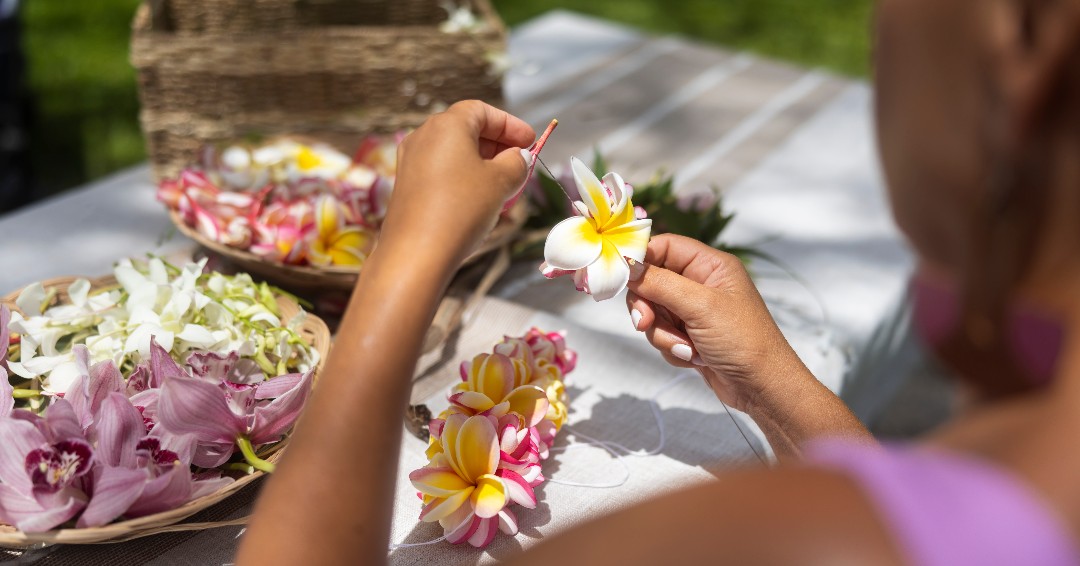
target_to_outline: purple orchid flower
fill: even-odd
[[[10,345],[10,333],[9,326],[11,314],[8,305],[0,305],[0,367],[6,371],[8,369],[7,360],[8,349]]]
[[[224,357],[211,354],[200,354],[189,357],[189,362],[195,373],[192,377],[178,376],[164,381],[156,409],[160,425],[173,434],[194,436],[198,443],[192,463],[202,467],[216,467],[225,463],[239,446],[249,464],[264,471],[272,471],[273,466],[255,456],[253,447],[278,441],[297,419],[311,389],[312,373],[284,375],[252,384],[251,374],[243,369],[235,356]]]
[[[82,528],[104,525],[121,516],[133,518],[176,508],[190,500],[213,492],[231,482],[231,478],[219,477],[196,481],[193,477],[189,465],[175,452],[164,448],[159,438],[148,436],[141,413],[121,393],[112,393],[103,400],[97,419],[98,437],[97,452],[99,466],[95,468],[93,496],[75,526]]]
[[[7,371],[2,367],[0,367],[0,420],[10,415],[14,408],[14,401],[13,392],[14,390],[9,381],[9,377]]]
[[[47,410],[44,418],[23,410],[14,411],[6,418],[0,418],[0,435],[5,444],[0,453],[0,520],[27,532],[46,531],[71,519],[86,506],[86,479],[95,461],[94,452],[89,442],[81,436],[81,429],[69,404],[64,399],[55,399]]]

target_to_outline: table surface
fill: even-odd
[[[557,116],[561,126],[544,150],[547,164],[566,163],[572,154],[588,158],[597,146],[629,181],[648,178],[659,166],[675,173],[680,192],[715,186],[737,214],[726,235],[732,244],[757,244],[802,279],[797,281],[773,266],[758,264],[754,270],[764,296],[786,335],[818,378],[848,399],[861,417],[870,418],[898,379],[856,363],[869,348],[877,361],[898,354],[903,331],[901,302],[913,262],[889,215],[875,156],[868,87],[861,83],[675,37],[651,37],[625,27],[567,12],[551,12],[514,29],[509,50],[514,66],[505,79],[508,108],[538,127]],[[522,534],[499,538],[485,551],[442,544],[394,549],[390,556],[396,563],[488,562],[504,558],[553,533],[656,494],[660,485],[673,488],[711,479],[724,464],[754,456],[748,444],[767,452],[756,428],[742,416],[737,417],[751,439],[747,441],[699,379],[681,379],[633,330],[621,298],[598,304],[574,291],[569,281],[545,281],[532,265],[515,265],[489,298],[470,314],[452,353],[459,358],[484,350],[504,334],[519,334],[530,326],[570,330],[569,345],[582,353],[579,369],[569,377],[572,417],[557,454],[547,463],[540,507],[518,512]],[[190,252],[194,244],[172,232],[144,164],[0,219],[6,269],[0,273],[0,292],[7,292],[37,280],[64,274],[107,274],[116,258],[150,252],[165,254]],[[58,563],[227,564],[242,530],[235,526],[206,532],[165,535],[104,547],[71,547],[33,551]],[[418,543],[438,538],[438,528],[416,522],[419,505],[407,480],[399,482],[392,542]],[[587,441],[594,437],[646,452],[655,448],[667,436],[657,454],[616,459]],[[406,436],[401,455],[401,475],[424,464],[423,442]],[[236,518],[250,512],[250,496],[216,512],[214,519]],[[422,363],[423,370],[451,372],[456,360]],[[661,435],[647,401],[655,396],[666,435]],[[617,488],[580,487],[558,482],[597,484],[625,478]],[[439,395],[428,401],[438,409]]]

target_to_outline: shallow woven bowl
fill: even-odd
[[[231,523],[202,523],[176,524],[184,519],[223,500],[265,474],[260,470],[240,478],[216,492],[188,502],[173,510],[128,520],[119,521],[101,527],[89,528],[66,528],[37,533],[24,533],[9,525],[0,524],[0,547],[11,548],[24,548],[36,545],[114,543],[150,535],[175,531],[206,529]],[[331,334],[325,322],[308,312],[296,332],[320,354],[320,362],[315,375],[315,380],[329,352],[331,341]],[[53,305],[68,301],[67,287],[80,277],[63,277],[42,281],[43,286],[47,289],[55,288],[57,292]],[[290,320],[301,311],[300,306],[290,298],[279,295],[277,301],[282,320]],[[277,462],[281,457],[288,435],[283,440],[260,451],[260,456],[266,457],[271,462]],[[117,281],[112,276],[95,279],[89,278],[92,290],[118,286]],[[0,301],[16,311],[15,301],[21,290],[3,297]]]
[[[286,287],[304,290],[351,290],[358,279],[361,267],[291,265],[269,260],[243,249],[236,248],[211,240],[186,224],[177,211],[169,209],[170,218],[179,231],[202,246],[224,257],[242,270],[261,276]],[[523,197],[504,215],[477,249],[464,263],[470,263],[481,256],[506,244],[513,240],[527,219],[528,213]]]

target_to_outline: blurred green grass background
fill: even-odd
[[[28,85],[34,105],[30,141],[33,175],[40,194],[52,194],[144,160],[145,154],[137,120],[138,107],[133,71],[128,62],[128,45],[131,19],[140,0],[25,0],[22,7],[23,40],[28,69]],[[625,23],[654,33],[673,33],[854,76],[865,76],[868,67],[869,31],[872,0],[492,0],[502,17],[511,26],[558,7]]]

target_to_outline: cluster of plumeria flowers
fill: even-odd
[[[68,287],[70,303],[49,307],[55,297],[40,285],[31,285],[18,297],[16,313],[0,304],[0,439],[0,521],[26,532],[42,532],[64,525],[87,528],[170,510],[228,485],[236,474],[273,470],[265,457],[292,427],[310,392],[318,356],[292,329],[297,321],[281,324],[272,290],[243,276],[203,274],[201,263],[175,268],[156,258],[144,263],[121,262],[114,271],[121,287],[94,292],[84,279]]]
[[[576,365],[576,353],[566,348],[563,333],[546,333],[534,328],[522,337],[506,339],[495,346],[492,353],[481,354],[460,366],[462,382],[453,388],[449,397],[450,407],[430,423],[429,464],[411,473],[409,477],[423,503],[420,520],[424,522],[440,522],[447,541],[456,544],[467,543],[479,549],[491,543],[499,531],[512,536],[518,532],[518,520],[510,506],[516,504],[530,510],[537,506],[535,488],[545,481],[541,467],[558,432],[567,421],[567,411],[564,378]]]
[[[619,174],[612,172],[605,175],[602,181],[576,157],[571,159],[571,168],[580,200],[573,201],[575,215],[554,226],[547,237],[544,250],[545,260],[540,268],[545,277],[552,278],[564,275],[572,275],[576,288],[589,294],[597,301],[613,298],[624,290],[629,280],[630,271],[627,259],[643,263],[651,233],[652,220],[646,218],[646,211],[632,204],[633,189]]]
[[[211,146],[205,149],[199,166],[183,170],[177,178],[161,181],[158,191],[158,199],[177,212],[184,223],[214,242],[249,251],[261,257],[284,264],[326,266],[360,266],[374,246],[377,231],[384,217],[396,174],[396,151],[404,133],[391,136],[371,136],[365,138],[352,158],[325,144],[282,139],[260,146],[231,145],[220,152]]]

